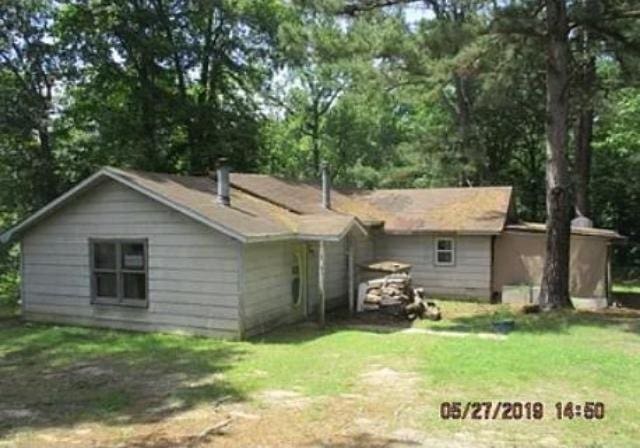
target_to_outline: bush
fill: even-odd
[[[17,307],[20,296],[19,256],[18,247],[14,247],[0,251],[0,306],[4,306]]]

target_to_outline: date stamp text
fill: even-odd
[[[545,404],[539,401],[506,401],[458,402],[441,402],[440,409],[440,415],[441,419],[462,420],[541,420],[546,416],[560,420],[584,419],[589,420],[602,420],[605,416],[605,407],[604,403],[597,401],[573,402],[557,402],[552,405],[552,412],[546,414]]]

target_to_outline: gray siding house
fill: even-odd
[[[107,168],[101,170],[0,236],[1,243],[21,242],[22,316],[28,320],[150,331],[178,331],[236,339],[258,334],[280,325],[308,319],[324,318],[325,309],[354,306],[358,266],[376,260],[393,260],[411,263],[414,282],[433,296],[497,298],[503,284],[539,282],[539,272],[528,267],[540,265],[541,227],[523,225],[514,217],[512,191],[508,187],[363,191],[346,194],[331,189],[326,171],[322,187],[255,174],[232,174],[222,165],[215,178],[173,175]],[[591,258],[589,281],[579,281],[582,294],[607,294],[608,257],[598,261]],[[574,230],[583,245],[592,240],[606,255],[609,244],[620,236],[614,232],[598,229]],[[574,264],[584,277],[585,268],[578,255]],[[520,259],[518,271],[505,257]],[[528,241],[526,251],[512,241]],[[589,246],[579,253],[589,254]]]

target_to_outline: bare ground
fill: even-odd
[[[361,447],[446,447],[511,446],[518,441],[511,439],[500,443],[499,433],[490,429],[468,433],[462,431],[454,432],[425,432],[423,419],[426,412],[432,412],[438,406],[428,400],[428,392],[418,375],[410,372],[401,372],[379,363],[358,375],[356,385],[352,392],[334,396],[306,396],[296,390],[262,390],[247,400],[235,402],[229,397],[223,397],[215,401],[182,411],[179,403],[158,403],[151,399],[149,407],[138,409],[149,418],[139,418],[132,422],[81,423],[71,427],[47,426],[41,423],[48,417],[25,408],[2,410],[3,417],[19,420],[37,418],[40,422],[37,429],[17,433],[4,441],[0,441],[0,446],[68,448],[76,447],[159,448],[198,447],[331,447],[338,448]],[[79,370],[85,375],[107,381],[114,371],[98,366],[85,366],[72,370],[75,375]],[[539,440],[539,446],[554,446],[558,441],[552,437]],[[215,375],[200,382],[214,382],[219,379]]]

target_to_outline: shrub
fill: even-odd
[[[19,252],[17,246],[12,248],[0,249],[0,306],[9,306],[14,307],[18,305],[20,294],[19,258]]]

